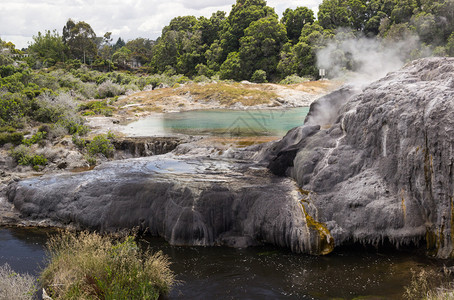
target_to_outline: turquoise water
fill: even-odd
[[[183,134],[194,135],[229,136],[283,136],[289,130],[294,127],[302,125],[305,117],[309,110],[308,106],[283,110],[247,110],[243,111],[221,110],[202,110],[173,113],[157,114],[141,120],[128,124],[123,131],[126,134],[132,136],[145,136]]]

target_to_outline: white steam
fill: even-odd
[[[397,70],[403,66],[406,61],[415,56],[424,56],[421,52],[421,47],[418,36],[411,35],[400,41],[388,41],[375,38],[372,39],[364,37],[353,37],[346,32],[340,31],[326,47],[317,52],[317,66],[321,69],[325,69],[328,77],[331,78],[343,77],[348,76],[347,81],[352,84],[360,88],[369,83],[383,77],[389,72]]]

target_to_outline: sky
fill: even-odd
[[[62,29],[66,22],[70,18],[77,22],[84,21],[91,25],[97,36],[102,36],[107,32],[111,32],[114,42],[120,37],[126,41],[140,37],[154,40],[161,35],[162,28],[168,24],[173,17],[189,15],[210,17],[212,13],[220,10],[229,13],[232,6],[237,0],[178,0],[174,1],[152,0],[49,0],[0,0],[0,38],[5,41],[14,43],[18,49],[25,48],[33,41],[32,37],[47,30],[57,30],[61,35]],[[299,6],[305,6],[311,8],[316,13],[322,0],[267,0],[268,6],[274,7],[280,18],[286,8],[295,8]]]

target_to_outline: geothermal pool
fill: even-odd
[[[308,106],[281,110],[232,110],[200,110],[181,112],[160,114],[156,114],[141,120],[126,125],[123,132],[130,136],[162,136],[180,134],[196,135],[233,136],[237,137],[246,136],[284,136],[288,130],[294,127],[302,125],[309,110]]]
[[[409,252],[391,252],[371,250],[338,250],[329,255],[319,257],[294,254],[286,250],[270,247],[259,247],[243,249],[237,249],[221,247],[181,247],[171,246],[161,239],[147,238],[140,243],[145,247],[149,246],[154,251],[161,250],[170,257],[172,263],[171,268],[176,274],[181,283],[172,290],[169,299],[328,299],[332,298],[351,299],[358,297],[371,297],[371,299],[400,299],[406,285],[410,282],[412,269],[437,267],[437,261]],[[44,245],[48,235],[54,231],[37,229],[0,228],[0,264],[8,262],[16,272],[27,272],[36,275],[44,264],[45,258]]]

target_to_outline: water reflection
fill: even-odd
[[[49,233],[54,231],[36,229],[16,228],[0,228],[0,266],[7,262],[14,271],[21,273],[28,273],[33,275],[37,275],[44,264],[44,259],[45,255],[44,246]]]
[[[260,247],[241,249],[218,247],[175,247],[158,238],[148,237],[140,240],[142,245],[154,251],[161,251],[170,256],[171,266],[181,284],[172,289],[169,299],[337,299],[352,299],[358,297],[371,297],[366,299],[400,299],[405,285],[409,284],[411,277],[411,269],[417,270],[421,268],[435,268],[439,262],[414,253],[396,252],[385,253],[358,250],[338,251],[327,256],[318,257],[305,255],[296,255],[286,250],[273,247]],[[0,228],[0,264],[8,262],[16,272],[26,272],[36,275],[43,266],[45,254],[44,247],[48,235],[55,231],[35,229]]]

